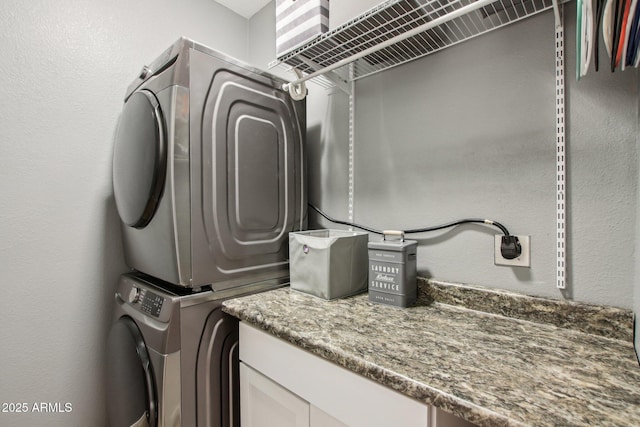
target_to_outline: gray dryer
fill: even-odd
[[[181,287],[198,288],[208,285],[217,290],[288,275],[288,232],[306,229],[306,203],[304,145],[306,126],[305,101],[295,101],[281,88],[284,81],[266,72],[258,70],[186,38],[181,38],[142,71],[127,91],[116,135],[113,166],[114,192],[118,211],[122,222],[126,262],[132,268]]]

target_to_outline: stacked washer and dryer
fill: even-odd
[[[284,81],[183,37],[152,62],[128,88],[116,136],[113,163],[113,184],[117,208],[122,223],[125,258],[132,271],[121,276],[116,290],[114,322],[108,337],[107,402],[109,422],[112,427],[239,426],[237,321],[221,311],[222,300],[282,286],[288,279],[288,232],[306,229],[306,200],[304,164],[305,101],[295,101],[281,88]]]

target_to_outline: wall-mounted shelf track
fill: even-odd
[[[570,0],[388,0],[351,21],[329,32],[320,35],[299,47],[277,58],[270,66],[280,66],[295,69],[298,79],[283,86],[294,95],[305,97],[306,91],[303,83],[310,80],[324,87],[338,86],[349,95],[350,108],[349,121],[349,221],[353,223],[354,189],[354,105],[355,81],[382,71],[430,54],[550,9],[554,10],[556,26],[555,44],[556,50],[556,126],[557,178],[556,182],[557,208],[557,288],[566,289],[566,185],[565,168],[567,160],[565,147],[564,74],[564,22],[562,4]]]
[[[329,32],[322,34],[296,49],[279,57],[271,65],[285,64],[303,72],[304,77],[292,83],[297,84],[307,80],[312,80],[326,87],[359,79],[424,56],[554,7],[552,0],[391,0],[383,3],[351,21]]]

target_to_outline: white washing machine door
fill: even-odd
[[[107,370],[107,407],[110,427],[157,427],[157,394],[149,355],[141,333],[133,320],[126,316],[119,319],[112,327],[108,337]]]
[[[165,179],[167,158],[166,147],[166,128],[159,102],[150,90],[139,90],[131,95],[124,105],[115,140],[113,164],[113,182],[115,199],[118,212],[123,223],[133,228],[143,228],[151,221],[161,198]]]

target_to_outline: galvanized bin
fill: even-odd
[[[368,243],[369,255],[369,277],[368,292],[370,301],[378,303],[402,307],[408,307],[414,305],[417,297],[417,240],[404,240],[404,233],[399,231],[384,231],[382,241]],[[386,240],[389,235],[397,235],[399,239]]]
[[[289,233],[290,273],[290,288],[328,300],[350,296],[367,290],[368,264],[367,246],[368,242],[368,233],[338,230],[323,229]]]

